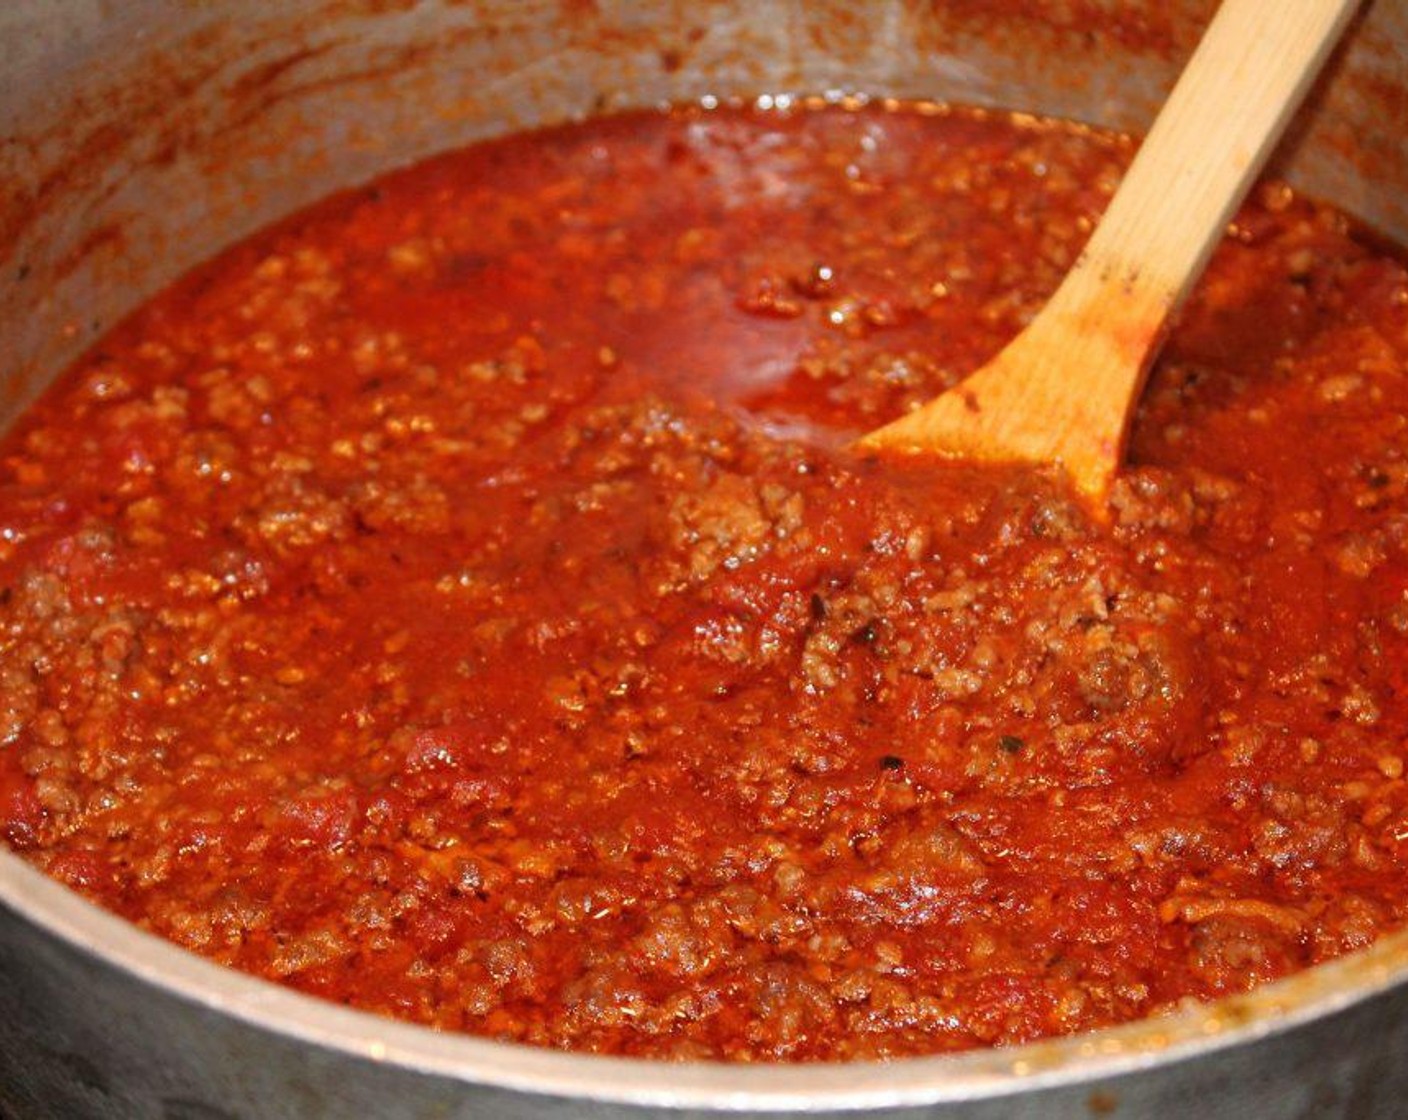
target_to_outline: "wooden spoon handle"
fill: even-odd
[[[1142,305],[1148,300],[1168,312],[1177,308],[1199,276],[1232,215],[1277,142],[1360,0],[1224,0],[1147,136],[1080,259],[1064,284],[1060,300],[1097,301],[1110,308],[1110,285]]]

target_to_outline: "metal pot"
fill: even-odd
[[[664,99],[842,90],[1010,105],[1128,128],[1144,124],[1212,8],[1207,0],[1136,3],[735,0],[476,0],[287,0],[277,3],[162,0],[12,0],[0,9],[6,76],[0,92],[0,419],[9,418],[64,364],[134,304],[201,258],[300,204],[427,153],[512,128]],[[9,1117],[267,1118],[358,1115],[418,1117],[700,1117],[717,1113],[993,1117],[1231,1115],[1401,1116],[1408,1086],[1408,933],[1237,999],[1105,1032],[986,1052],[881,1064],[748,1068],[581,1057],[447,1035],[335,1007],[205,962],[107,915],[0,850],[0,1114]],[[1408,239],[1408,0],[1378,0],[1367,8],[1281,153],[1279,170],[1308,191],[1333,199],[1397,239]]]

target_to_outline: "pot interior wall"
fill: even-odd
[[[289,0],[276,4],[135,0],[116,6],[85,0],[18,0],[0,9],[8,72],[0,100],[0,334],[0,424],[7,421],[67,362],[140,301],[191,265],[282,214],[392,166],[505,130],[668,100],[840,91],[1004,105],[1132,129],[1145,124],[1213,7],[1212,0],[975,2],[752,0],[485,0],[464,4]],[[1283,153],[1280,169],[1311,192],[1332,198],[1393,237],[1408,239],[1408,61],[1408,0],[1379,0],[1369,6]]]

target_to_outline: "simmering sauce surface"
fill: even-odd
[[[639,114],[490,142],[342,194],[229,251],[143,308],[57,384],[0,446],[0,836],[42,870],[144,927],[211,958],[331,999],[448,1029],[594,1052],[757,1061],[886,1057],[1015,1042],[1126,1021],[1249,987],[1370,943],[1408,910],[1408,431],[1408,272],[1336,212],[1271,183],[1242,211],[1151,379],[1107,526],[1089,520],[1052,473],[857,459],[845,442],[976,368],[1028,320],[1072,262],[1133,149],[1128,141],[1050,122],[952,108],[809,108]]]

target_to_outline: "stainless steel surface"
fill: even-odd
[[[431,2],[96,0],[12,0],[0,8],[6,74],[0,92],[0,413],[13,414],[59,367],[136,302],[194,262],[285,211],[386,168],[478,136],[606,108],[677,98],[839,90],[1000,103],[1126,127],[1144,122],[1210,8],[1204,1],[1108,5],[1093,37],[1068,22],[1070,4],[720,2]],[[743,1115],[1042,1117],[1077,1116],[1402,1116],[1408,1095],[1408,936],[1223,1004],[1099,1034],[963,1056],[872,1065],[759,1068],[656,1064],[556,1054],[430,1032],[333,1007],[203,962],[102,913],[0,851],[0,1113],[8,1117],[587,1117]],[[1408,237],[1408,0],[1373,3],[1281,160],[1285,173],[1402,238]]]

